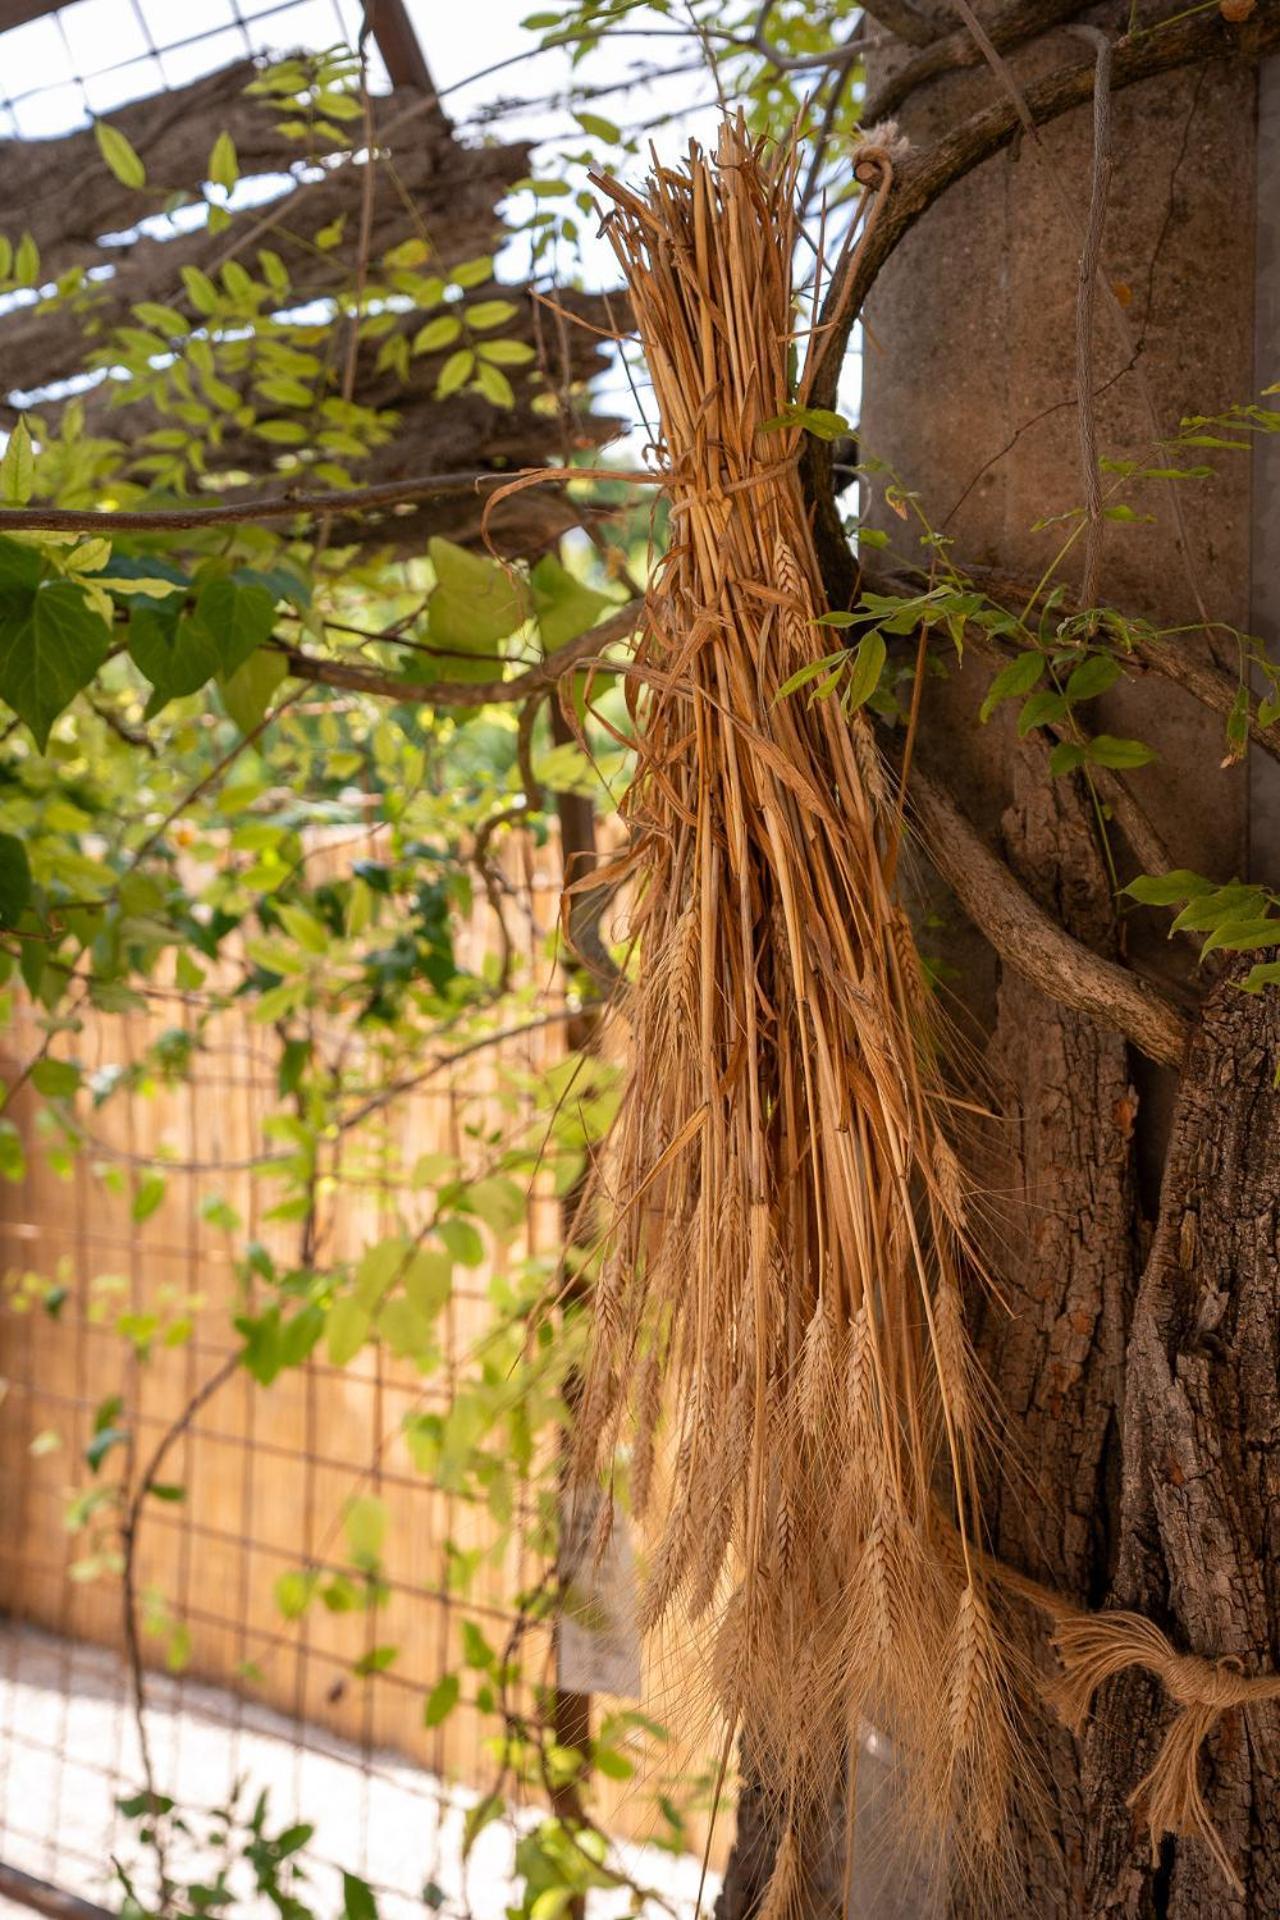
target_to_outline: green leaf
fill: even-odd
[[[313,404],[314,396],[311,389],[301,380],[285,375],[271,375],[255,381],[257,391],[266,399],[276,405],[299,408],[309,408]]]
[[[1094,764],[1113,769],[1132,769],[1148,764],[1157,758],[1155,751],[1143,742],[1104,734],[1093,737],[1087,744],[1087,759]]]
[[[47,1098],[66,1098],[75,1094],[81,1084],[82,1076],[81,1069],[73,1063],[47,1057],[36,1063],[31,1072],[31,1081],[36,1090]]]
[[[842,698],[846,712],[852,713],[864,705],[877,689],[886,660],[887,649],[883,636],[876,630],[862,637],[855,652]]]
[[[290,935],[307,952],[318,955],[323,954],[328,950],[330,937],[323,923],[298,902],[282,902],[277,909],[281,920]],[[308,1051],[305,1043],[301,1043],[303,1047],[302,1060],[306,1059]]]
[[[526,364],[536,358],[535,349],[526,342],[507,338],[500,338],[479,343],[477,350],[480,361],[496,365],[511,365]]]
[[[177,955],[175,965],[175,975],[176,985],[184,992],[199,991],[205,984],[206,974],[189,952],[182,948]]]
[[[496,1657],[482,1630],[475,1622],[464,1619],[460,1624],[464,1653],[464,1660],[466,1665],[477,1670],[487,1672],[492,1671],[496,1662]]]
[[[28,232],[24,232],[19,243],[13,265],[14,279],[19,286],[29,287],[37,285],[40,271],[40,256],[38,247],[32,235]]]
[[[1017,728],[1020,737],[1025,737],[1038,726],[1055,723],[1065,718],[1068,711],[1068,704],[1064,696],[1050,689],[1042,689],[1030,695],[1024,703],[1018,715]]]
[[[1253,994],[1259,993],[1267,986],[1280,983],[1280,960],[1255,964],[1240,985],[1242,991]]]
[[[781,684],[775,696],[775,702],[788,697],[825,674],[838,673],[851,658],[849,651],[843,647],[819,659],[807,662],[793,673]],[[839,624],[833,619],[832,624]]]
[[[1030,693],[1037,685],[1044,672],[1046,664],[1044,655],[1031,650],[1019,655],[995,675],[981,706],[979,714],[980,722],[985,724],[1003,701]]]
[[[1050,755],[1049,768],[1051,776],[1058,777],[1076,770],[1084,763],[1085,755],[1084,749],[1076,742],[1068,740],[1062,740],[1054,747]]]
[[[380,1645],[366,1651],[353,1665],[353,1671],[357,1676],[366,1677],[389,1669],[398,1657],[400,1649],[394,1645]]]
[[[575,1891],[571,1886],[558,1885],[545,1887],[535,1895],[530,1910],[530,1920],[563,1920],[575,1897]]]
[[[480,681],[497,677],[500,669],[493,656],[497,646],[528,618],[532,604],[524,581],[493,560],[474,554],[437,535],[430,540],[428,552],[437,582],[428,599],[428,617],[432,644],[446,651],[446,658],[429,658],[431,675],[452,679]],[[472,662],[447,656],[451,654],[483,654],[489,657]]]
[[[272,633],[275,623],[275,597],[269,589],[256,582],[244,582],[228,575],[208,581],[199,591],[196,604],[197,616],[212,636],[218,649],[220,672],[228,679]]]
[[[1166,906],[1203,896],[1212,891],[1212,883],[1190,870],[1175,869],[1159,875],[1140,875],[1120,890],[1141,904],[1152,906]]]
[[[440,1357],[432,1337],[430,1322],[407,1297],[397,1296],[385,1301],[378,1314],[377,1329],[379,1339],[385,1343],[395,1357],[411,1359],[423,1372],[433,1371]]]
[[[0,1177],[11,1183],[22,1181],[26,1171],[26,1158],[22,1138],[15,1123],[8,1119],[0,1119]]]
[[[200,618],[165,605],[155,606],[139,600],[131,614],[127,640],[129,654],[154,689],[147,711],[150,718],[171,700],[195,693],[215,676],[220,666],[220,652],[213,636]]]
[[[424,264],[431,256],[431,247],[422,237],[414,236],[388,249],[383,256],[383,265],[392,270],[408,270]]]
[[[314,1574],[298,1570],[291,1570],[279,1576],[274,1585],[274,1595],[277,1608],[284,1618],[291,1620],[298,1619],[305,1613],[313,1595],[316,1583]]]
[[[1172,922],[1172,931],[1207,931],[1225,921],[1261,918],[1267,909],[1267,897],[1261,887],[1237,881],[1197,894]]]
[[[327,1346],[330,1363],[337,1367],[344,1367],[363,1346],[372,1328],[372,1317],[370,1311],[351,1296],[343,1296],[330,1307],[326,1327]]]
[[[219,302],[218,291],[211,279],[198,267],[188,264],[180,268],[180,275],[189,300],[198,313],[208,316],[214,312]]]
[[[485,1828],[500,1816],[502,1809],[502,1801],[496,1793],[489,1793],[468,1810],[464,1821],[462,1858],[466,1862],[476,1841]],[[572,1897],[572,1890],[566,1890],[566,1901]]]
[[[441,1240],[458,1263],[470,1268],[478,1267],[483,1263],[485,1255],[483,1242],[477,1230],[468,1222],[454,1217],[440,1222],[437,1231]]]
[[[829,409],[794,406],[789,406],[779,415],[761,423],[759,432],[772,432],[799,426],[823,441],[833,441],[849,431],[849,422],[845,417]]]
[[[25,845],[16,836],[0,832],[0,928],[13,928],[30,905],[32,894],[32,877]]]
[[[0,461],[0,502],[7,506],[23,506],[30,500],[34,485],[34,455],[25,416],[20,416],[10,433],[4,454]]]
[[[452,1287],[452,1263],[446,1253],[422,1248],[413,1255],[406,1270],[404,1280],[406,1297],[415,1312],[429,1320],[448,1302]]]
[[[515,394],[510,382],[497,366],[482,358],[476,369],[476,384],[492,405],[510,409],[515,403]]]
[[[576,111],[573,116],[582,129],[590,136],[600,139],[610,144],[617,144],[621,139],[621,131],[611,120],[590,112]]]
[[[368,1884],[361,1878],[343,1870],[343,1908],[344,1920],[377,1920],[378,1909],[375,1898]]]
[[[146,169],[141,159],[125,135],[104,121],[95,121],[94,129],[98,147],[108,168],[120,183],[129,188],[139,189],[146,184]]]
[[[51,727],[79,691],[91,681],[106,657],[110,633],[102,619],[87,607],[82,589],[69,582],[54,580],[30,590],[5,591],[0,582],[0,697],[27,723],[41,752],[46,748]]]
[[[517,316],[519,308],[509,300],[494,299],[477,303],[465,309],[468,324],[476,330],[485,330],[501,325]]]
[[[344,1575],[335,1575],[321,1588],[321,1599],[327,1611],[336,1614],[345,1614],[363,1609],[367,1595],[355,1582]]]
[[[1202,953],[1206,955],[1213,950],[1242,951],[1267,946],[1280,946],[1280,918],[1268,917],[1225,919],[1209,932],[1203,944]]]
[[[475,352],[468,348],[461,348],[449,356],[439,374],[436,386],[436,398],[444,399],[465,385],[474,371],[476,360]]]
[[[1108,690],[1121,677],[1121,667],[1113,655],[1096,654],[1089,657],[1073,670],[1068,679],[1065,691],[1067,700],[1072,703],[1095,697]]]
[[[492,278],[494,262],[491,256],[483,256],[461,263],[450,271],[449,277],[452,284],[462,289],[467,290],[483,284]]]
[[[1225,731],[1228,742],[1235,751],[1235,758],[1242,757],[1248,738],[1250,710],[1250,696],[1247,684],[1241,683],[1238,688],[1227,718]]]
[[[459,1701],[461,1690],[460,1678],[456,1672],[447,1672],[435,1683],[428,1696],[423,1708],[423,1724],[429,1728],[437,1727],[447,1718]]]
[[[212,183],[229,190],[235,186],[239,178],[239,165],[234,140],[228,131],[223,130],[218,135],[213,145],[208,162],[207,177]]]
[[[410,1253],[410,1243],[402,1236],[395,1236],[367,1248],[360,1261],[355,1276],[354,1297],[371,1312],[380,1302],[390,1286],[404,1272]]]
[[[367,1570],[375,1568],[380,1558],[387,1527],[387,1509],[379,1498],[367,1496],[353,1499],[347,1509],[344,1524],[349,1554],[353,1563]]]
[[[33,591],[39,583],[43,568],[38,550],[20,541],[0,536],[0,597]]]
[[[273,648],[259,647],[229,676],[219,678],[219,688],[223,704],[228,714],[243,734],[248,735],[259,725],[270,707],[273,697],[288,675],[288,664],[284,654]]]
[[[602,615],[616,605],[608,596],[585,585],[565,568],[554,554],[546,554],[533,568],[531,576],[534,609],[544,647],[549,652],[557,650],[591,628]]]
[[[497,1175],[482,1179],[467,1187],[463,1204],[499,1236],[509,1235],[525,1220],[527,1208],[525,1194],[513,1180],[504,1176]]]
[[[85,1458],[92,1471],[96,1474],[110,1451],[128,1441],[128,1430],[112,1425],[105,1425],[96,1430],[85,1449]]]
[[[439,351],[450,346],[459,338],[461,331],[461,320],[454,315],[442,315],[424,325],[413,337],[411,349],[414,355]]]

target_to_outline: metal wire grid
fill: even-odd
[[[182,86],[238,59],[355,43],[364,16],[359,0],[181,0],[78,0],[0,35],[0,137],[38,137],[64,133],[127,102]],[[388,83],[375,43],[369,46],[370,82],[380,92]]]
[[[318,1841],[345,1840],[340,1865],[371,1880],[394,1915],[398,1899],[419,1903],[423,1882],[446,1883],[462,1812],[446,1781],[484,1785],[492,1768],[481,1742],[494,1730],[468,1695],[443,1727],[423,1729],[422,1700],[441,1672],[459,1666],[458,1619],[474,1620],[499,1650],[514,1622],[509,1596],[539,1577],[523,1551],[482,1572],[476,1592],[460,1602],[447,1579],[447,1541],[486,1546],[493,1527],[406,1468],[386,1446],[408,1409],[442,1409],[487,1310],[486,1273],[460,1270],[442,1330],[446,1377],[427,1386],[377,1348],[343,1371],[315,1358],[264,1393],[240,1373],[205,1406],[177,1443],[163,1476],[188,1488],[183,1504],[148,1503],[138,1586],[157,1586],[192,1638],[191,1671],[149,1683],[161,1790],[221,1801],[245,1757],[269,1768],[277,1822],[320,1815]],[[65,1530],[68,1494],[104,1396],[120,1391],[138,1460],[147,1458],[161,1433],[230,1351],[231,1254],[199,1215],[204,1178],[177,1173],[155,1221],[139,1228],[79,1159],[69,1191],[35,1168],[0,1227],[4,1268],[49,1273],[69,1255],[68,1294],[55,1321],[39,1310],[0,1317],[0,1368],[8,1387],[0,1409],[0,1603],[8,1612],[0,1669],[0,1859],[98,1898],[109,1862],[126,1837],[114,1801],[139,1786],[138,1753],[119,1648],[121,1617],[118,1580],[77,1581],[71,1569],[86,1548]],[[274,1036],[230,1015],[217,1049],[198,1057],[191,1082],[164,1096],[126,1098],[114,1141],[128,1155],[177,1134],[184,1157],[201,1165],[261,1137],[262,1120],[276,1108]],[[384,1609],[335,1619],[315,1608],[290,1625],[274,1609],[276,1577],[305,1563],[321,1575],[345,1570],[337,1519],[353,1491],[378,1492],[391,1512]],[[153,1307],[166,1289],[198,1298],[191,1340],[143,1362],[122,1359],[121,1335],[102,1319],[90,1278],[107,1272],[133,1312]],[[419,1148],[457,1144],[476,1100],[497,1083],[471,1073],[467,1084],[415,1096],[396,1124]],[[169,1013],[95,1019],[78,1044],[106,1061],[132,1061]],[[242,1212],[246,1236],[271,1238],[262,1185],[243,1172],[217,1184]],[[342,1233],[354,1241],[390,1230],[391,1192],[355,1197]],[[530,1252],[555,1244],[555,1203],[533,1198],[523,1238]],[[546,932],[554,896],[545,881],[520,916],[532,948]],[[507,1045],[505,1071],[545,1066],[546,1035]],[[320,1760],[346,1781],[338,1805],[308,1806]],[[382,1643],[405,1648],[394,1666],[356,1678],[352,1662]],[[413,1806],[414,1847],[388,1843],[388,1806]],[[208,1729],[225,1727],[218,1778]],[[31,1036],[19,1024],[9,1048],[20,1059]],[[102,1811],[92,1840],[86,1806]],[[59,1433],[56,1452],[39,1437]]]

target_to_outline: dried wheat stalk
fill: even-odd
[[[678,171],[655,166],[644,196],[601,180],[660,414],[672,539],[649,596],[632,697],[641,761],[625,804],[634,849],[639,975],[626,1000],[631,1077],[608,1158],[605,1255],[577,1442],[579,1473],[609,1473],[620,1436],[632,1441],[636,1499],[662,1508],[643,1606],[648,1626],[677,1605],[715,1614],[714,1678],[723,1713],[750,1726],[754,1761],[777,1792],[783,1841],[768,1912],[803,1911],[804,1835],[849,1757],[860,1716],[888,1731],[920,1785],[921,1805],[956,1847],[991,1848],[998,1838],[1011,1735],[1002,1658],[977,1554],[970,1551],[978,1396],[957,1271],[969,1257],[964,1181],[952,1149],[918,962],[890,879],[899,814],[864,717],[778,687],[831,644],[815,620],[825,606],[797,468],[797,431],[761,431],[792,399],[795,151],[767,149],[728,123],[713,164],[696,146]],[[660,1403],[671,1431],[653,1466]]]

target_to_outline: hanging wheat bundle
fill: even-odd
[[[675,1607],[710,1624],[717,1700],[729,1724],[747,1726],[758,1776],[776,1788],[782,1841],[768,1912],[803,1911],[805,1826],[852,1760],[852,1737],[863,1716],[892,1736],[939,1827],[991,1846],[999,1829],[1010,1733],[997,1640],[972,1541],[976,1393],[957,1276],[968,1251],[964,1184],[951,1143],[915,947],[892,884],[900,810],[863,714],[779,688],[832,647],[798,469],[798,431],[770,429],[792,400],[795,157],[751,142],[741,124],[725,126],[714,165],[695,146],[682,170],[655,169],[644,198],[608,181],[609,229],[627,279],[660,417],[672,538],[651,592],[632,685],[640,767],[625,803],[635,857],[638,976],[626,999],[630,1076],[603,1183],[604,1255],[578,1439],[578,1472],[607,1473],[620,1441],[631,1446],[633,1500],[656,1528],[642,1612],[649,1627]],[[654,1457],[660,1406],[669,1430]]]

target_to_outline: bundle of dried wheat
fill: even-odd
[[[795,154],[769,152],[729,124],[714,164],[695,147],[682,170],[656,169],[644,197],[602,180],[660,415],[672,530],[637,657],[639,770],[626,802],[635,855],[640,972],[627,1000],[631,1076],[609,1157],[606,1245],[578,1443],[581,1472],[607,1472],[621,1440],[630,1443],[634,1507],[662,1507],[643,1611],[650,1626],[676,1604],[713,1621],[716,1693],[730,1723],[746,1725],[760,1777],[777,1785],[783,1834],[768,1912],[804,1911],[805,1824],[846,1764],[860,1715],[891,1733],[921,1789],[921,1806],[962,1843],[997,1839],[1011,1739],[998,1641],[970,1539],[978,1396],[956,1272],[967,1255],[965,1184],[943,1123],[947,1112],[915,946],[892,884],[899,813],[864,716],[778,688],[831,646],[799,476],[795,429],[761,431],[792,399]],[[667,1407],[669,1472],[655,1476],[655,1426]]]

